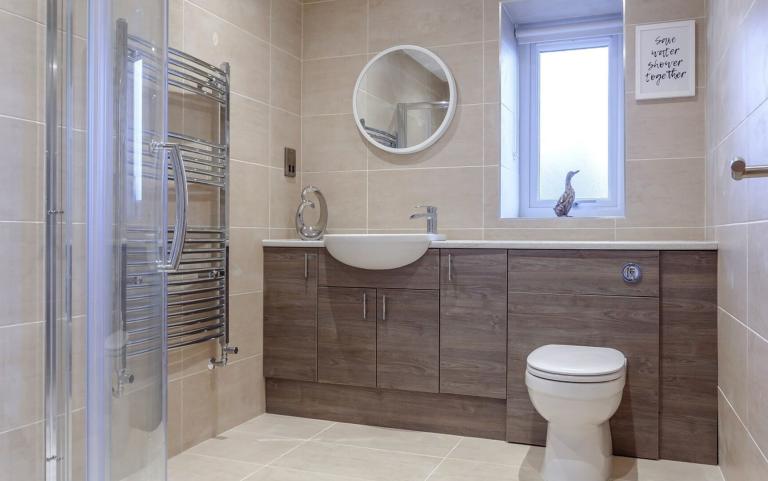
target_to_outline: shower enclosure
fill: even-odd
[[[168,172],[183,181],[184,171],[178,146],[167,144],[167,0],[48,0],[46,17],[45,164],[46,223],[45,230],[46,349],[45,376],[45,480],[50,481],[164,480],[166,475],[166,360],[167,272],[178,266],[181,254],[186,204],[185,182],[177,182],[173,219],[168,216]],[[169,240],[169,224],[175,225]]]

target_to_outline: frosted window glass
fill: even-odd
[[[609,195],[609,47],[603,47],[543,52],[539,54],[540,90],[539,191],[540,200],[553,200],[559,198],[564,189],[564,180],[569,170],[581,170],[572,182],[579,199],[607,199]]]

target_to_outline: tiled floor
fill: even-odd
[[[474,438],[399,430],[264,414],[169,460],[169,481],[542,481],[538,474],[543,455],[542,448]],[[624,481],[723,481],[718,467],[665,461],[652,461],[616,458],[613,479]]]

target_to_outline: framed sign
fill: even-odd
[[[636,54],[635,99],[653,99],[695,96],[696,90],[696,70],[695,21],[689,20],[636,26]]]

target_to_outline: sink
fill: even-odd
[[[374,235],[352,234],[333,234],[324,236],[325,247],[334,258],[343,263],[358,268],[373,270],[382,270],[399,268],[412,263],[422,257],[426,252],[432,241],[446,239],[445,235],[433,234],[388,234]]]

